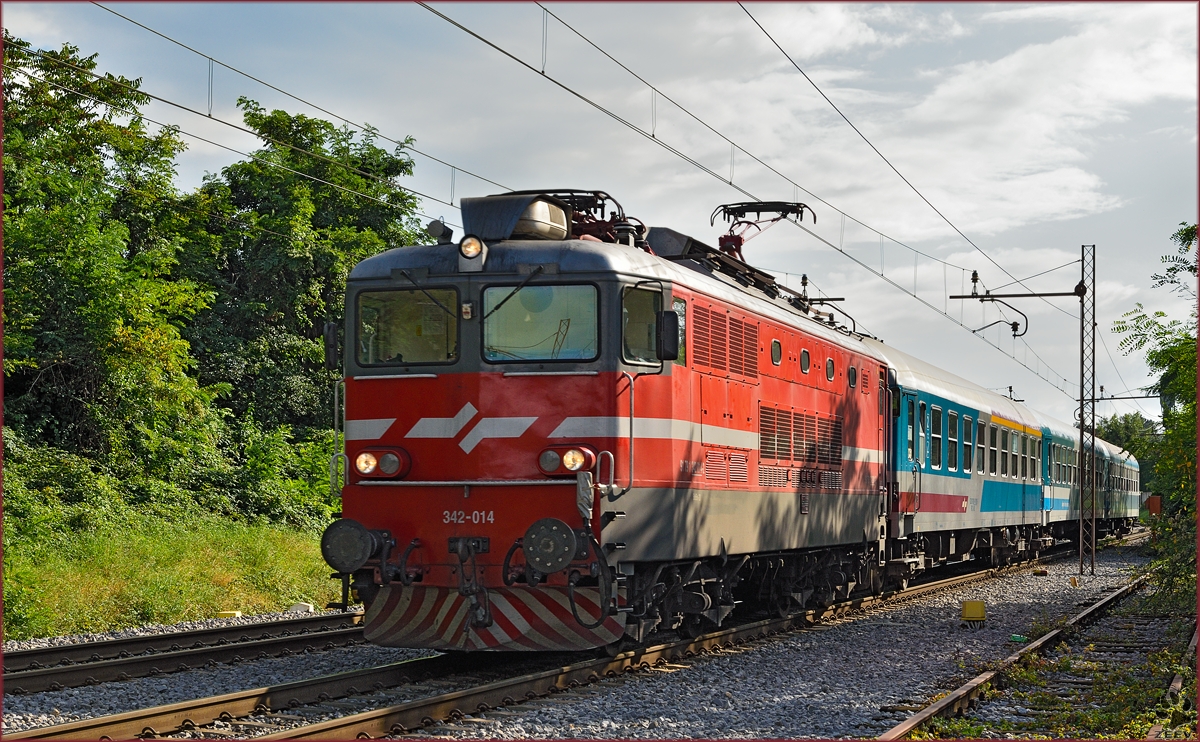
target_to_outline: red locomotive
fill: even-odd
[[[1051,530],[1023,517],[1009,530],[917,519],[897,486],[905,442],[893,440],[905,424],[896,374],[905,357],[816,313],[810,302],[741,260],[740,245],[754,211],[802,219],[802,204],[739,204],[722,212],[735,222],[717,249],[665,228],[647,228],[602,191],[538,191],[462,200],[464,239],[393,249],[359,263],[349,278],[345,323],[344,454],[334,458],[342,486],[343,512],[322,536],[323,555],[366,607],[365,636],[375,644],[465,650],[573,650],[644,638],[658,629],[693,634],[721,624],[739,601],[757,601],[781,612],[896,583],[927,566],[989,548],[992,555],[1034,550],[1049,542]]]

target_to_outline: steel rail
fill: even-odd
[[[921,710],[877,737],[878,740],[896,740],[904,737],[936,716],[963,712],[970,706],[996,676],[1026,656],[1052,646],[1061,638],[1067,628],[1083,624],[1095,618],[1139,588],[1146,584],[1147,578],[1141,577],[1108,595],[1066,621],[1064,626],[1049,632],[999,663],[996,668],[980,674],[939,700]]]
[[[510,655],[478,653],[435,656],[316,678],[41,728],[5,735],[14,739],[114,739],[168,734],[226,719],[291,708],[418,681],[418,675],[425,678],[480,670],[480,663],[499,662]],[[850,599],[825,608],[806,611],[784,618],[772,619],[720,630],[691,642],[679,642],[654,648],[633,650],[622,656],[593,662],[610,665],[630,656],[638,660],[626,666],[632,669],[710,648],[812,625],[888,601],[912,598],[1032,566],[1039,560],[1031,560],[1008,568],[988,569],[909,587],[903,591]],[[455,716],[461,704],[462,691],[406,704],[413,708],[424,702],[428,711],[419,721]],[[280,731],[279,738],[292,737],[308,726]],[[450,711],[439,717],[439,705],[448,705]],[[510,691],[498,700],[514,701]],[[330,734],[330,730],[317,731],[315,737]],[[658,658],[646,653],[655,651],[663,653]],[[567,686],[580,681],[568,678]]]
[[[481,663],[497,663],[513,657],[507,654],[476,653],[441,655],[317,678],[238,692],[7,734],[5,739],[126,739],[137,736],[158,736],[208,724],[219,719],[237,718],[263,712],[279,711],[374,690],[394,687],[423,678],[478,671]],[[913,586],[901,593],[887,593],[878,597],[855,598],[823,609],[806,611],[781,619],[772,619],[747,625],[752,629],[761,626],[767,634],[813,624],[886,600],[911,597],[990,577],[995,571],[987,570],[923,585]],[[733,627],[700,638],[726,635],[736,631],[745,631],[745,627]],[[687,641],[670,646],[691,646]]]
[[[207,645],[249,641],[277,636],[347,627],[361,623],[363,612],[357,611],[230,626],[85,642],[7,652],[3,656],[3,672],[8,673],[65,664],[72,664],[118,658],[150,651],[174,651]]]
[[[433,655],[380,666],[272,686],[264,687],[51,726],[31,729],[4,735],[5,739],[78,739],[119,740],[162,735],[205,725],[222,718],[246,716],[258,712],[279,710],[422,680],[430,677],[478,668],[480,658],[463,655]]]
[[[187,670],[222,662],[234,662],[273,656],[282,656],[365,642],[361,626],[238,642],[74,664],[9,672],[3,675],[5,693],[32,693]]]
[[[897,597],[908,598],[995,576],[996,571],[991,569],[910,588],[901,593],[888,593],[845,601],[828,608],[802,612],[783,618],[765,619],[715,631],[695,639],[633,649],[609,658],[595,659],[373,710],[301,727],[295,727],[254,738],[263,740],[286,739],[339,739],[376,737],[399,733],[445,719],[453,719],[557,692],[610,677],[639,670],[703,652],[732,646],[801,628]]]

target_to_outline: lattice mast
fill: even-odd
[[[1096,525],[1096,489],[1097,479],[1095,441],[1095,405],[1096,401],[1095,354],[1096,329],[1095,312],[1095,245],[1081,245],[1081,278],[1076,290],[1080,297],[1080,388],[1078,469],[1079,473],[1079,572],[1084,575],[1086,563],[1090,574],[1095,575]]]

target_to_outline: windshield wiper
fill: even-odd
[[[457,318],[455,313],[445,307],[439,300],[429,293],[426,289],[416,282],[406,270],[401,269],[399,272],[415,286],[419,290],[432,300],[436,305],[453,318]]]
[[[538,264],[522,282],[515,287],[513,291],[502,300],[491,310],[484,315],[481,321],[485,320],[492,315],[529,283],[532,279],[543,271],[544,266]]]

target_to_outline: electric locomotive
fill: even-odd
[[[353,596],[366,605],[365,636],[375,644],[457,650],[574,650],[644,639],[657,630],[694,634],[721,624],[740,601],[754,601],[781,613],[861,592],[877,593],[937,564],[980,556],[1000,562],[1029,556],[1062,535],[1078,514],[1077,487],[1055,477],[1071,434],[1021,406],[837,324],[811,300],[744,262],[740,249],[747,230],[785,218],[804,219],[803,203],[733,204],[716,210],[733,223],[716,248],[669,229],[645,226],[603,191],[522,191],[461,201],[465,236],[456,243],[442,224],[430,225],[438,244],[390,249],[355,266],[347,285],[342,420],[344,451],[335,455],[331,473],[342,489],[342,514],[322,535],[322,553],[343,583],[343,605]],[[1136,516],[1136,461],[1107,448],[1114,494],[1103,527],[1123,530]],[[328,356],[336,357],[336,327],[326,329]]]

